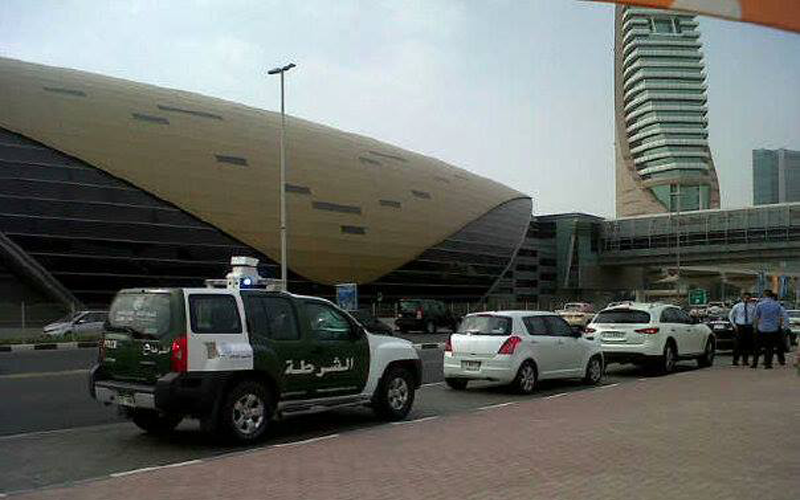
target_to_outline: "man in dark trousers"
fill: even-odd
[[[768,289],[763,292],[763,298],[757,305],[755,309],[755,347],[752,368],[757,368],[759,356],[762,349],[764,350],[764,369],[772,369],[773,350],[782,334],[783,328],[783,308],[775,299],[775,294]]]
[[[735,329],[735,334],[733,352],[733,365],[738,367],[740,356],[744,366],[748,365],[749,356],[753,348],[753,322],[755,315],[755,304],[750,293],[745,292],[742,295],[741,301],[733,306],[729,314],[729,320]]]

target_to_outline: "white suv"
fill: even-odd
[[[674,370],[676,362],[683,359],[696,359],[700,367],[712,366],[714,360],[716,340],[710,328],[706,325],[698,323],[677,306],[657,303],[632,303],[607,308],[600,312],[587,327],[586,333],[600,338],[604,357],[607,363],[632,363],[653,366],[663,373],[668,373]]]
[[[584,337],[578,329],[572,329],[565,320],[553,313],[525,311],[503,311],[471,314],[464,318],[457,332],[450,336],[445,346],[443,371],[446,383],[453,389],[464,390],[470,380],[487,380],[511,384],[514,389],[524,394],[533,392],[538,380],[561,378],[583,378],[587,383],[596,384],[603,380],[604,362],[599,343],[591,337]]]

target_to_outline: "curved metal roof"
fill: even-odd
[[[279,114],[205,96],[77,71],[0,58],[0,126],[83,160],[175,205],[279,261]],[[289,268],[308,279],[329,284],[347,281],[370,282],[409,261],[477,218],[506,201],[527,196],[498,183],[437,160],[368,138],[289,116],[287,120],[287,202],[289,218]]]

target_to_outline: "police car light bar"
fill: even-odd
[[[259,261],[257,258],[241,256],[235,256],[231,258],[232,271],[228,273],[225,279],[211,279],[205,280],[206,287],[211,288],[246,289],[262,289],[268,291],[282,291],[282,281],[277,279],[264,278],[259,275],[257,268]]]

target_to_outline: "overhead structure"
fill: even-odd
[[[0,58],[0,231],[87,304],[105,302],[119,287],[144,285],[183,286],[224,275],[233,254],[259,258],[262,276],[277,277],[280,259],[279,200],[280,114],[204,96],[72,70]],[[334,283],[359,283],[361,296],[369,296],[371,288],[386,298],[413,295],[478,301],[505,271],[523,239],[531,217],[531,199],[522,193],[444,162],[368,138],[292,117],[286,117],[286,157],[291,166],[285,185],[289,218],[289,274],[293,292],[332,293]]]
[[[800,2],[793,0],[594,0],[610,3],[664,9],[670,9],[763,25],[790,31],[800,32]]]

